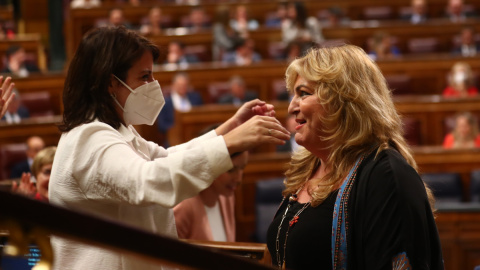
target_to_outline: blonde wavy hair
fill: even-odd
[[[37,177],[41,170],[44,165],[53,164],[54,156],[55,156],[56,148],[55,146],[49,146],[51,147],[47,147],[42,150],[38,152],[34,159],[32,164],[31,169],[33,176]]]
[[[374,146],[378,146],[377,154],[383,150],[393,146],[416,171],[417,165],[403,136],[402,121],[396,110],[385,79],[377,65],[371,60],[361,48],[351,45],[342,45],[333,47],[313,48],[304,56],[293,61],[286,70],[286,78],[287,90],[292,91],[298,75],[307,80],[314,89],[314,94],[318,99],[318,104],[324,108],[325,114],[317,116],[324,124],[321,128],[322,134],[327,134],[319,139],[327,145],[324,150],[329,150],[328,159],[323,161],[330,170],[322,179],[312,179],[312,186],[319,187],[314,190],[309,190],[312,200],[312,206],[318,206],[342,181],[359,156],[367,152]],[[293,154],[286,174],[284,196],[294,193],[303,186],[306,180],[311,178],[316,169],[320,166],[321,160],[305,148],[300,149]],[[434,203],[432,194],[427,187],[427,191],[431,204]]]

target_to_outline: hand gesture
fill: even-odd
[[[22,173],[20,184],[18,184],[15,182],[13,182],[12,187],[12,192],[16,193],[30,197],[34,197],[37,192],[37,190],[35,185],[36,184],[30,181],[31,177],[31,173]]]
[[[11,82],[11,77],[7,77],[4,82],[2,77],[4,76],[0,76],[0,84],[2,84],[0,91],[0,118],[2,118],[6,111],[9,105],[13,99],[15,95],[12,92],[14,85],[15,84]]]
[[[290,139],[290,134],[275,117],[256,115],[246,122],[224,135],[224,139],[230,154],[245,151],[255,147],[266,143],[270,143],[279,145],[284,144],[286,140]]]
[[[256,115],[263,116],[267,116],[274,117],[275,115],[274,106],[258,99],[257,99],[244,103],[237,111],[233,117],[232,117],[223,124],[216,129],[217,135],[223,135],[234,129],[250,119]]]

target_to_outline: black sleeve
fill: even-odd
[[[396,151],[388,150],[366,164],[355,183],[354,189],[349,205],[352,216],[349,217],[351,221],[351,234],[348,239],[350,243],[348,256],[349,266],[357,265],[352,269],[392,269],[393,261],[404,262],[411,265],[411,269],[443,269],[441,253],[438,234],[426,193],[423,182],[417,173]]]

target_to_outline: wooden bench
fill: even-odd
[[[139,24],[142,18],[147,16],[149,9],[156,4],[152,2],[147,2],[139,6],[119,5],[116,3],[105,3],[100,7],[88,9],[70,9],[67,24],[66,38],[67,54],[68,58],[70,59],[84,34],[94,26],[95,22],[99,19],[107,18],[109,10],[115,7],[119,7],[123,9],[125,18],[133,24]],[[364,20],[363,14],[365,7],[377,7],[386,5],[375,0],[366,0],[360,1],[350,0],[336,1],[332,0],[324,1],[305,0],[303,1],[310,16],[317,16],[319,12],[334,6],[342,8],[351,20]],[[264,23],[266,14],[276,11],[278,2],[272,1],[242,1],[241,3],[237,2],[226,2],[221,4],[232,7],[240,4],[246,5],[249,12],[249,16],[259,21],[260,25]],[[192,5],[179,5],[171,3],[162,3],[161,7],[164,15],[174,18],[174,24],[178,25],[181,17],[187,15],[191,9]],[[428,3],[429,18],[441,18],[444,13],[446,2],[439,0],[435,0]],[[392,16],[392,20],[399,17],[400,10],[410,6],[410,0],[391,0],[387,5],[393,9]],[[435,34],[447,35],[454,32],[457,34],[462,24],[457,24],[454,31],[449,31],[448,29],[438,28],[431,32],[433,28],[429,28],[421,31],[423,36]],[[326,27],[325,30],[325,37],[329,39],[341,36],[340,38],[350,38],[349,36],[342,36],[342,34],[352,34],[364,26],[357,25],[354,29],[350,30],[346,29],[339,29],[338,34],[330,35]],[[214,2],[202,2],[202,6],[212,19],[219,4]],[[378,22],[366,26],[369,30],[368,37],[379,27]],[[411,30],[405,30],[405,33],[413,32],[414,37],[416,34],[411,27],[417,28],[407,23],[401,27],[406,27]],[[466,4],[474,4],[474,7],[479,6],[472,1],[466,1]],[[361,30],[357,33],[364,35]],[[423,29],[423,26],[418,26],[419,29]],[[366,40],[362,38],[362,43]],[[179,37],[171,37],[175,39]]]
[[[40,70],[45,71],[47,68],[47,61],[44,47],[41,39],[41,35],[33,33],[31,34],[17,34],[14,38],[10,39],[0,39],[0,59],[4,59],[6,55],[7,50],[12,46],[19,46],[25,49],[26,55],[32,55],[37,61],[37,65]]]

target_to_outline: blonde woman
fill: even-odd
[[[478,95],[478,90],[475,84],[475,78],[471,68],[469,64],[465,62],[456,62],[452,67],[450,72],[448,76],[448,86],[444,89],[443,94],[444,97],[469,97]]]
[[[476,118],[472,113],[468,112],[461,112],[456,115],[455,120],[455,126],[452,132],[446,135],[443,143],[443,147],[447,149],[453,148],[460,149],[473,148],[480,147],[480,136],[478,124],[478,120]]]
[[[284,198],[268,230],[267,244],[275,266],[284,269],[444,269],[439,238],[432,210],[433,197],[417,173],[415,162],[403,136],[402,123],[396,111],[384,78],[378,67],[361,48],[349,44],[333,47],[312,49],[303,57],[292,62],[286,72],[287,89],[294,95],[287,112],[296,116],[295,139],[302,148],[294,153],[286,174]]]

